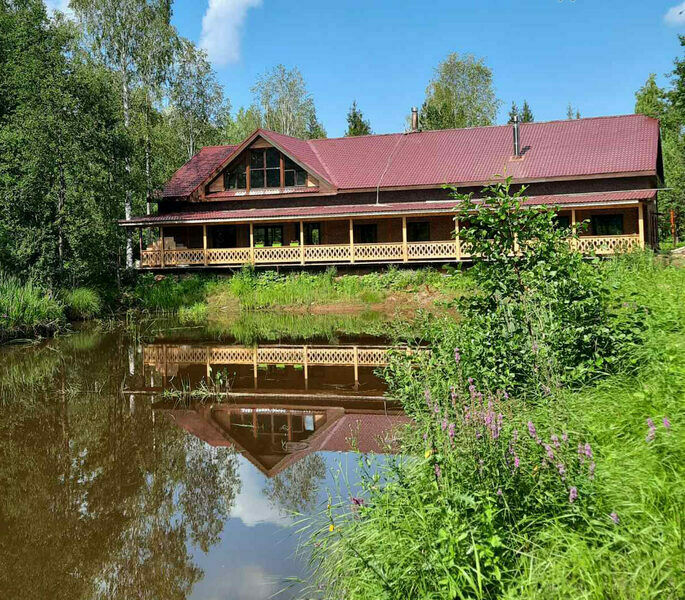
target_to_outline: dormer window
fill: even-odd
[[[307,173],[303,168],[274,148],[253,148],[248,150],[246,154],[224,172],[224,190],[236,190],[293,187],[307,185]]]

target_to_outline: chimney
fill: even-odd
[[[517,157],[521,156],[520,149],[520,141],[519,122],[518,115],[513,115],[513,136],[514,152],[514,156]]]
[[[417,107],[412,107],[411,110],[411,131],[414,132],[418,132],[419,130],[418,115],[418,111]]]

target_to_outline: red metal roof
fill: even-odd
[[[626,115],[546,122],[522,123],[520,132],[523,154],[522,158],[513,158],[512,129],[510,125],[329,139],[303,140],[264,130],[255,132],[279,146],[296,160],[341,190],[404,187],[428,187],[446,184],[488,183],[497,175],[508,175],[519,181],[630,173],[656,172],[659,140],[659,121],[642,115]],[[236,146],[206,148],[174,174],[164,190],[164,197],[188,195],[229,157]]]
[[[222,146],[205,146],[192,158],[178,170],[174,174],[164,187],[163,192],[163,197],[182,197],[190,194],[217,168],[224,162],[237,147],[236,145],[226,145]]]
[[[180,212],[139,217],[135,217],[128,221],[119,221],[123,225],[135,226],[146,224],[159,224],[197,222],[222,222],[260,220],[282,220],[304,218],[338,217],[342,218],[359,215],[390,215],[439,213],[451,213],[459,203],[456,199],[447,201],[409,202],[370,204],[314,206],[295,206],[284,208],[247,209],[227,210],[210,210],[187,212]],[[538,205],[582,205],[627,202],[654,199],[657,192],[654,188],[632,191],[604,192],[580,194],[529,196],[525,204]]]

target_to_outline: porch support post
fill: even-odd
[[[455,252],[456,260],[461,262],[461,257],[460,234],[459,236],[460,228],[459,221],[458,217],[454,217],[455,227],[455,244],[456,248]]]
[[[250,222],[249,225],[250,250],[250,261],[253,266],[255,264],[254,249],[254,227],[252,222]]]
[[[572,231],[574,236],[577,235],[576,226],[576,209],[572,207],[571,212],[571,221]],[[572,243],[572,247],[575,249],[577,247],[577,243],[575,239],[574,239]]]
[[[350,217],[349,222],[349,231],[350,253],[350,262],[354,264],[354,238],[353,221]]]
[[[165,266],[164,262],[164,249],[165,251],[164,234],[163,228],[161,225],[160,227],[160,266],[163,267]]]
[[[638,226],[640,247],[643,249],[645,248],[645,238],[644,215],[644,207],[641,201],[638,206]]]
[[[208,266],[207,244],[207,226],[203,224],[203,250],[204,266]]]
[[[142,227],[140,227],[139,230],[139,240],[140,260],[139,265],[142,269],[143,263],[143,244]]]
[[[408,256],[407,233],[407,221],[406,216],[402,216],[402,223],[403,245],[402,249],[403,255],[403,262],[408,262]]]
[[[299,239],[300,247],[300,260],[302,265],[306,264],[305,263],[305,259],[304,238],[304,224],[301,219],[299,223],[299,227],[300,241]]]

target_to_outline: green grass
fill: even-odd
[[[183,325],[202,325],[207,322],[208,312],[207,304],[201,302],[197,302],[189,306],[182,306],[178,311],[179,322]]]
[[[313,546],[314,584],[323,584],[325,597],[349,600],[409,598],[467,598],[628,600],[647,598],[685,598],[685,540],[684,536],[685,470],[685,269],[668,266],[648,253],[632,253],[601,265],[614,298],[629,310],[636,305],[646,308],[644,343],[630,349],[631,358],[623,370],[578,390],[556,390],[547,399],[512,405],[510,418],[523,422],[522,435],[530,442],[524,423],[532,419],[543,436],[567,430],[572,441],[588,440],[594,449],[595,477],[583,483],[577,503],[553,503],[555,469],[546,472],[548,485],[533,486],[527,493],[508,493],[506,471],[489,471],[488,456],[481,446],[456,445],[455,457],[440,447],[429,457],[410,458],[367,478],[364,508],[350,507],[350,492],[344,491],[312,526],[316,531]],[[473,458],[486,458],[485,472],[495,483],[502,478],[503,498],[482,487],[477,465],[461,479],[443,479],[443,488],[436,484],[433,462],[443,463],[443,472]],[[427,446],[417,429],[405,439],[405,451],[410,453]],[[503,527],[509,513],[521,512],[521,506],[527,507],[522,517]],[[648,417],[656,423],[655,439],[648,441]],[[615,511],[619,524],[609,519]],[[663,426],[665,416],[672,427]]]
[[[212,279],[195,275],[183,276],[165,276],[159,280],[149,273],[139,278],[132,292],[131,302],[133,306],[150,312],[169,313],[175,313],[182,307],[187,307],[199,302],[204,302],[206,298],[207,286]]]
[[[103,306],[102,300],[97,292],[90,288],[81,287],[63,292],[62,299],[66,309],[68,317],[72,320],[85,320],[94,318],[101,314]]]
[[[48,335],[60,329],[65,323],[64,308],[61,302],[37,286],[29,282],[22,284],[17,278],[0,274],[0,341],[15,338]]]
[[[402,270],[392,267],[387,270],[363,275],[337,275],[336,269],[330,269],[323,273],[315,274],[303,272],[282,275],[272,271],[257,273],[247,268],[228,279],[221,279],[209,285],[208,293],[211,310],[240,307],[246,309],[297,307],[334,304],[367,305],[380,303],[394,293],[439,292],[450,298],[469,287],[468,276],[448,277],[434,269]]]

